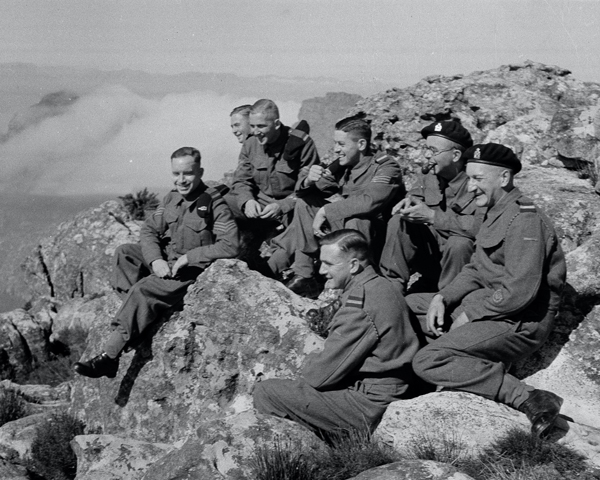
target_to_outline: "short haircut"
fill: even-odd
[[[251,106],[250,114],[264,114],[268,118],[275,120],[275,119],[279,119],[279,111],[277,106],[272,100],[266,99],[260,99]]]
[[[236,114],[239,114],[245,117],[248,117],[252,108],[252,105],[246,104],[247,105],[242,105],[235,108],[231,111],[230,116],[230,117]]]
[[[343,252],[356,258],[360,261],[368,261],[370,264],[370,249],[368,239],[360,232],[353,229],[342,229],[330,233],[322,237],[319,241],[320,246],[337,244],[338,248]]]
[[[369,123],[362,118],[354,116],[345,118],[336,123],[335,130],[342,131],[351,135],[354,141],[361,139],[365,139],[370,146],[372,131]]]
[[[191,147],[181,147],[174,152],[171,156],[171,160],[178,158],[187,156],[191,156],[196,164],[201,165],[201,155],[199,150],[195,148]]]

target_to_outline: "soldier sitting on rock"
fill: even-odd
[[[553,393],[535,389],[508,373],[509,365],[537,351],[550,335],[566,278],[565,259],[551,221],[513,185],[513,176],[521,170],[521,163],[511,149],[495,143],[473,145],[463,154],[467,162],[468,190],[474,194],[476,204],[486,210],[485,218],[476,239],[476,249],[471,261],[455,279],[435,294],[416,293],[407,297],[408,305],[417,315],[424,331],[433,340],[416,355],[413,362],[415,373],[425,380],[440,387],[473,393],[510,406],[525,413],[532,424],[532,432],[540,437],[552,426],[560,411],[562,399]]]
[[[275,249],[268,261],[271,271],[276,275],[288,268],[293,257],[292,269],[295,275],[285,284],[289,289],[300,295],[311,297],[319,294],[319,286],[314,278],[315,270],[314,262],[318,251],[318,238],[329,232],[345,228],[352,228],[361,231],[373,244],[378,231],[382,238],[392,205],[405,193],[400,167],[394,158],[384,154],[374,156],[371,151],[371,127],[363,118],[349,117],[338,122],[335,127],[335,152],[337,157],[335,171],[330,167],[315,165],[310,168],[307,174],[299,183],[293,221],[285,232],[273,240]]]
[[[393,209],[394,214],[388,223],[385,245],[381,256],[380,269],[383,275],[398,284],[400,291],[405,292],[411,274],[417,272],[421,274],[419,281],[411,287],[411,291],[435,292],[449,283],[469,261],[474,250],[474,239],[483,218],[483,209],[477,207],[473,193],[467,189],[468,178],[465,172],[466,163],[462,153],[473,144],[470,133],[457,121],[442,121],[433,123],[422,129],[421,134],[426,140],[428,164],[423,168],[423,173],[416,186],[411,189],[408,196],[399,202]]]
[[[123,350],[134,342],[145,330],[164,314],[180,305],[189,286],[195,282],[197,276],[216,259],[235,257],[238,253],[238,229],[229,208],[217,190],[203,184],[200,152],[196,148],[182,147],[171,155],[171,168],[175,189],[166,195],[158,209],[145,222],[141,230],[139,244],[126,244],[118,247],[115,253],[115,268],[112,283],[116,291],[125,297],[122,305],[112,322],[114,330],[104,346],[103,352],[89,360],[76,363],[74,369],[78,374],[93,378],[104,377],[114,378],[118,370],[120,356]]]
[[[320,273],[327,278],[327,288],[342,289],[341,307],[334,316],[322,351],[308,358],[299,380],[271,379],[257,382],[254,392],[254,403],[259,412],[294,420],[312,430],[323,438],[355,430],[373,432],[389,404],[405,396],[413,375],[410,363],[418,348],[418,340],[409,320],[409,313],[403,297],[399,295],[391,282],[376,273],[370,261],[370,247],[365,236],[356,230],[340,229],[321,238]]]

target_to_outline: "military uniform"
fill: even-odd
[[[351,280],[341,296],[342,307],[334,316],[323,350],[307,358],[301,380],[269,379],[257,383],[254,392],[254,405],[261,412],[294,420],[318,433],[346,431],[356,429],[374,431],[389,403],[403,397],[412,378],[410,363],[418,347],[417,338],[409,322],[408,311],[403,297],[397,295],[391,283],[374,272],[373,266],[368,266]]]
[[[347,228],[357,229],[371,240],[372,232],[379,226],[383,229],[393,204],[403,196],[405,192],[399,165],[393,157],[385,155],[375,157],[365,156],[351,169],[339,169],[334,176],[326,175],[308,188],[303,187],[301,182],[297,194],[298,198],[294,212],[294,217],[286,232],[272,240],[275,250],[268,263],[272,271],[278,273],[288,267],[291,256],[295,256],[292,268],[295,274],[308,279],[314,275],[313,258],[318,250],[318,242],[313,232],[313,221],[316,213],[320,207],[324,205],[325,215],[331,231]],[[323,199],[330,194],[335,194],[328,200]]]
[[[549,335],[559,303],[566,276],[565,259],[551,221],[514,187],[489,210],[478,234],[475,253],[471,261],[453,281],[438,293],[443,296],[447,314],[455,320],[463,311],[467,315],[469,322],[446,333],[416,354],[413,364],[416,373],[425,380],[436,385],[469,392],[519,408],[534,389],[507,373],[507,365],[529,355],[540,347]],[[416,294],[407,296],[407,302],[425,326],[428,306],[434,294]]]
[[[237,218],[241,217],[245,203],[250,200],[257,200],[263,207],[271,203],[278,203],[284,216],[293,211],[295,200],[294,193],[301,169],[320,162],[314,141],[304,132],[281,125],[280,134],[276,141],[271,144],[261,145],[256,137],[252,136],[248,137],[244,143],[240,154],[238,166],[234,173],[232,191],[226,198]],[[286,149],[289,139],[301,140],[300,148]]]
[[[202,184],[197,187],[200,191],[200,196],[192,202],[187,201],[176,191],[169,192],[153,215],[145,221],[140,233],[140,244],[124,244],[115,251],[115,266],[112,285],[124,298],[124,302],[112,322],[115,330],[106,345],[105,352],[112,358],[118,357],[125,345],[139,335],[163,313],[181,302],[189,286],[195,281],[196,277],[216,259],[236,257],[238,250],[238,230],[229,208],[217,190]],[[151,263],[159,259],[165,259],[171,268],[184,253],[190,263],[178,271],[177,278],[160,278],[152,273]]]
[[[419,183],[408,193],[422,201],[435,212],[434,221],[431,225],[416,224],[403,220],[400,215],[394,215],[388,223],[385,245],[381,256],[380,269],[383,275],[399,284],[403,292],[412,273],[420,272],[431,290],[437,290],[447,285],[469,261],[474,250],[474,240],[483,218],[484,211],[476,206],[473,194],[468,192],[468,178],[465,172],[461,170],[442,191],[437,177],[432,172],[421,176]]]

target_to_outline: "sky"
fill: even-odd
[[[165,73],[193,71],[237,73],[241,75],[328,76],[366,81],[374,79],[408,85],[427,75],[466,73],[530,59],[570,69],[581,80],[600,80],[600,0],[253,0],[169,0],[4,0],[0,26],[0,62],[28,62],[47,65],[82,65],[111,70],[129,68]]]
[[[405,87],[428,75],[468,73],[531,60],[570,69],[576,79],[600,82],[600,0],[252,0],[187,0],[3,0],[0,21],[0,63],[24,62],[44,66],[88,67],[104,70],[134,69],[151,73],[172,74],[187,72],[233,73],[240,76],[329,77],[372,85],[373,93],[392,86]],[[203,153],[207,178],[218,180],[224,172],[235,168],[239,146],[229,131],[228,114],[232,107],[256,99],[217,95],[206,91],[166,94],[161,98],[144,98],[116,85],[107,85],[81,98],[64,115],[43,121],[0,146],[0,192],[12,189],[44,194],[125,193],[141,188],[159,186],[168,173],[168,154],[183,145],[198,146]],[[295,122],[300,104],[279,97],[284,123]]]

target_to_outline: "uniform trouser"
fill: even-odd
[[[533,388],[508,373],[508,365],[531,354],[540,348],[550,334],[556,312],[550,311],[538,321],[485,320],[468,323],[444,334],[419,351],[413,359],[413,368],[416,374],[429,383],[443,387],[471,393],[518,408],[528,397]],[[426,326],[426,313],[430,302],[435,294],[414,294],[407,297],[408,306],[417,316],[422,327]],[[462,311],[459,306],[452,314],[455,319]]]
[[[379,423],[388,405],[393,401],[400,399],[407,389],[407,384],[389,385],[369,384],[358,382],[352,386],[341,390],[318,391],[302,379],[296,380],[273,379],[257,382],[254,391],[254,406],[260,412],[292,420],[321,435],[328,433],[332,434],[356,431],[372,433]]]
[[[318,238],[314,236],[313,222],[317,212],[326,202],[315,195],[307,198],[298,198],[295,205],[293,221],[284,233],[274,238],[272,243],[276,248],[269,260],[269,266],[273,272],[279,273],[289,266],[293,255],[292,269],[295,275],[306,278],[314,277],[314,260],[319,249]],[[356,218],[342,219],[329,223],[332,232],[344,228],[351,228],[362,232],[370,241],[371,233],[371,219]]]
[[[126,295],[120,309],[111,322],[114,330],[104,347],[104,351],[112,358],[118,357],[128,343],[132,342],[160,317],[163,313],[179,304],[183,299],[188,288],[203,269],[192,267],[186,267],[182,269],[178,279],[162,279],[153,274],[144,277],[144,272],[150,272],[143,258],[140,244],[127,244],[118,248],[115,253],[115,269],[113,277],[113,286]],[[141,278],[132,284],[131,282],[137,278]]]
[[[431,291],[438,291],[451,282],[465,265],[469,262],[474,250],[474,241],[470,238],[454,235],[444,238],[434,228],[421,224],[415,224],[404,220],[398,215],[394,215],[388,222],[385,245],[381,257],[380,266],[381,274],[398,285],[404,291],[408,283],[411,273],[420,272],[423,277],[422,283],[427,284]]]

